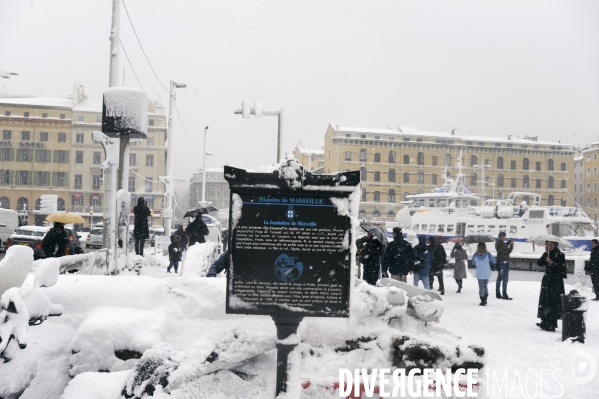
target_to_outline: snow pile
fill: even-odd
[[[157,342],[162,341],[164,332],[164,315],[162,311],[134,309],[135,308],[110,307],[106,306],[93,309],[85,320],[80,326],[71,344],[73,355],[70,360],[71,368],[69,372],[72,376],[88,371],[118,371],[132,368],[145,350],[150,348]]]
[[[444,305],[443,301],[436,300],[427,295],[419,295],[411,298],[408,301],[408,308],[407,313],[413,315],[419,319],[427,322],[438,321],[443,313]]]
[[[5,257],[0,262],[0,296],[11,287],[21,287],[32,267],[33,263],[33,251],[30,247],[15,245],[7,249]]]
[[[5,362],[10,361],[17,351],[17,346],[21,349],[26,348],[27,344],[29,320],[29,315],[25,304],[21,297],[19,288],[13,287],[4,292],[0,300],[0,358]]]
[[[129,369],[124,371],[114,372],[108,373],[90,372],[81,373],[74,378],[69,383],[60,399],[114,399],[121,398],[121,392],[130,373]]]
[[[232,213],[231,228],[233,231],[236,227],[236,226],[242,215],[242,213],[243,201],[239,195],[234,193],[232,196]]]
[[[282,160],[278,171],[279,177],[285,181],[288,187],[293,188],[300,188],[302,184],[302,180],[304,179],[304,172],[303,168],[297,159],[293,158],[286,158]]]
[[[34,285],[35,288],[50,287],[56,284],[58,280],[60,267],[60,261],[55,258],[49,258],[41,261],[37,267],[35,272]]]
[[[397,289],[394,287],[378,287],[372,286],[364,282],[360,282],[353,290],[350,301],[350,321],[355,324],[365,325],[369,325],[373,322],[380,324],[384,324],[388,322],[390,318],[401,316],[406,311],[405,307],[392,306],[388,301],[388,295],[394,296]]]
[[[206,242],[202,244],[197,243],[188,248],[186,256],[181,269],[181,275],[184,277],[205,277],[211,265],[216,259],[216,252],[219,244],[209,241]]]

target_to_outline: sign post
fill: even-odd
[[[357,220],[357,206],[351,206],[359,202],[359,172],[346,172],[333,175],[314,175],[304,170],[295,159],[287,159],[276,173],[251,173],[241,169],[225,166],[224,175],[230,186],[231,200],[229,224],[230,238],[228,263],[226,312],[233,314],[268,315],[272,317],[277,329],[277,394],[287,391],[288,356],[300,340],[290,336],[295,334],[303,317],[349,317],[350,290],[353,231],[352,220]]]

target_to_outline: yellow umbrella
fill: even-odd
[[[52,214],[46,217],[46,221],[55,222],[67,224],[73,223],[74,224],[82,224],[86,223],[85,219],[82,216],[66,212]]]

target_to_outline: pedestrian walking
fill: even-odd
[[[64,228],[64,223],[54,222],[53,227],[47,232],[42,241],[42,250],[44,253],[45,257],[60,257],[65,256],[66,250],[69,244],[69,239],[66,232]]]
[[[510,255],[513,250],[514,244],[513,239],[510,239],[507,243],[504,241],[506,236],[506,232],[500,232],[498,236],[498,240],[496,240],[495,245],[497,256],[497,262],[498,274],[496,282],[496,299],[512,300],[513,298],[509,297],[507,293],[507,286],[509,278],[509,265]],[[503,290],[503,294],[501,294],[500,289],[501,285]]]
[[[170,273],[170,269],[174,267],[175,273],[178,273],[178,266],[181,259],[181,253],[179,245],[179,237],[173,234],[170,238],[171,242],[168,248],[169,258],[170,262],[166,272]]]
[[[143,256],[143,252],[145,243],[145,240],[149,238],[148,217],[150,217],[151,213],[150,209],[147,206],[143,197],[137,199],[137,204],[134,208],[134,229],[133,234],[135,241],[135,251],[137,255]]]
[[[198,215],[187,227],[186,231],[185,231],[188,238],[189,247],[193,246],[196,243],[205,243],[205,236],[209,234],[209,231],[207,226],[202,219],[201,215]]]
[[[426,244],[426,238],[423,234],[418,237],[419,243],[413,248],[413,264],[410,273],[411,275],[413,271],[413,280],[414,286],[418,286],[421,280],[425,289],[430,290],[429,273],[434,254],[431,252]]]
[[[411,244],[404,239],[402,229],[396,226],[393,230],[393,241],[387,247],[384,253],[383,266],[383,276],[389,275],[390,278],[407,283],[407,276],[412,268],[413,260],[413,249]]]
[[[360,260],[363,266],[363,280],[372,285],[375,285],[379,278],[381,269],[380,261],[381,253],[383,248],[382,243],[369,232],[366,239],[363,244],[360,251]]]
[[[557,320],[561,319],[562,304],[561,303],[561,295],[565,294],[564,284],[563,280],[567,277],[567,272],[565,256],[558,248],[558,242],[548,242],[546,244],[545,251],[539,260],[537,261],[537,265],[545,267],[545,272],[542,280],[539,301],[537,317],[541,319],[541,323],[536,323],[537,326],[546,331],[554,331],[557,327]]]
[[[450,257],[455,259],[454,268],[454,278],[457,284],[458,288],[457,293],[461,293],[463,281],[463,279],[467,278],[467,274],[466,267],[468,259],[468,254],[463,248],[460,243],[456,243],[450,254]]]
[[[187,246],[187,238],[182,226],[183,225],[177,225],[177,229],[174,233],[178,238],[179,249],[182,254],[185,250]]]
[[[476,278],[478,279],[480,302],[479,306],[487,306],[488,290],[488,282],[492,274],[491,263],[495,264],[497,262],[496,258],[487,251],[486,243],[482,242],[478,244],[476,253],[472,256],[472,261],[476,268]]]
[[[596,296],[592,301],[599,301],[599,241],[596,239],[591,239],[591,251],[590,260],[585,262],[585,271],[588,271],[590,273],[592,285]]]
[[[429,250],[433,253],[433,258],[429,272],[429,278],[430,288],[432,291],[434,284],[434,277],[436,276],[438,280],[439,284],[439,290],[441,295],[444,295],[444,290],[443,269],[447,261],[447,255],[445,250],[442,245],[436,243],[435,238],[431,236],[428,240],[429,244]]]

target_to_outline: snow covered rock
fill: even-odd
[[[120,394],[130,373],[129,369],[124,371],[107,373],[91,372],[87,372],[80,374],[71,380],[62,395],[60,399],[117,399],[121,398]]]
[[[72,353],[69,374],[75,376],[83,372],[92,371],[119,371],[133,368],[146,349],[152,348],[155,343],[163,341],[165,318],[164,308],[153,310],[105,306],[94,308],[80,326],[71,343]]]
[[[0,262],[0,296],[9,289],[13,287],[21,287],[32,267],[33,263],[33,251],[30,247],[15,245],[7,249],[5,257]]]
[[[211,265],[218,256],[217,251],[218,244],[210,241],[203,243],[197,243],[188,248],[186,256],[181,269],[181,277],[205,277]]]
[[[441,301],[433,299],[429,296],[424,294],[413,297],[408,300],[408,307],[406,313],[426,322],[438,321],[442,314],[444,307],[444,303]]]
[[[395,303],[391,304],[387,298],[391,298],[393,302],[398,302],[399,293],[399,289],[395,287],[391,286],[380,287],[372,286],[364,282],[359,282],[354,289],[351,296],[350,311],[350,322],[366,325],[370,322],[376,321],[380,323],[388,323],[389,319],[405,314],[405,307],[399,306]]]
[[[0,300],[0,360],[7,362],[11,360],[16,354],[18,348],[23,349],[27,347],[27,341],[29,321],[29,315],[25,304],[21,297],[19,288],[13,287],[4,292]]]

